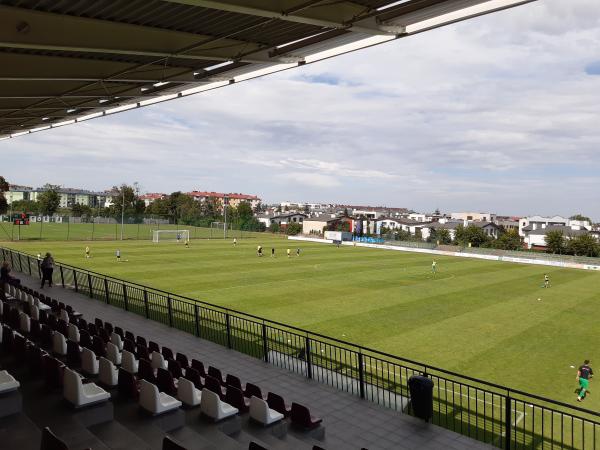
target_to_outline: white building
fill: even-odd
[[[59,208],[70,208],[76,204],[84,205],[93,208],[105,208],[108,194],[105,192],[97,192],[81,189],[57,187],[56,190],[60,197]],[[37,201],[40,194],[48,190],[48,186],[38,188],[34,188],[25,186],[11,185],[5,195],[8,204],[10,205],[14,202],[24,200]]]
[[[567,227],[572,230],[592,230],[591,224],[587,221],[572,220],[561,216],[546,217],[540,216],[531,216],[527,217],[524,217],[519,220],[519,235],[524,238],[529,232],[550,227]]]
[[[496,219],[496,214],[492,213],[480,212],[452,212],[450,218],[456,220],[460,220],[470,222],[494,222]]]
[[[545,238],[547,233],[551,231],[561,231],[566,239],[570,239],[590,232],[586,230],[576,229],[565,226],[549,226],[541,228],[537,228],[533,230],[525,231],[524,242],[529,249],[536,247],[539,248],[546,248],[546,242]],[[599,236],[595,235],[596,239]]]

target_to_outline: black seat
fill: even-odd
[[[312,416],[308,408],[304,406],[297,403],[292,403],[291,418],[292,424],[300,428],[307,429],[312,429],[318,427],[322,421],[322,419]]]
[[[177,379],[183,376],[183,371],[180,364],[176,361],[172,359],[168,360],[168,369],[172,376],[176,379]]]
[[[42,432],[42,437],[40,446],[40,450],[69,450],[66,444],[55,435],[52,432],[48,427],[45,427]]]
[[[189,364],[188,359],[186,355],[178,352],[177,354],[176,352],[176,357],[175,359],[180,365],[183,369],[185,369],[189,367]]]
[[[268,449],[258,444],[253,441],[252,441],[249,443],[248,450],[268,450]]]
[[[291,413],[291,407],[287,406],[283,398],[277,394],[269,392],[267,396],[267,401],[269,408],[274,410],[282,414],[286,417],[289,417]]]
[[[174,359],[175,359],[174,355],[171,349],[163,346],[162,349],[162,354],[165,360]]]
[[[194,359],[192,359],[192,362],[191,367],[198,371],[203,378],[206,378],[207,374],[206,374],[204,366],[202,362],[198,360]]]
[[[81,366],[81,353],[79,345],[75,342],[71,340],[67,340],[67,353],[66,357],[67,365],[71,368],[76,368]]]
[[[253,395],[254,396],[260,399],[265,399],[262,395],[261,389],[257,386],[251,383],[246,383],[246,386],[244,391],[244,395],[250,399]]]
[[[208,375],[205,379],[205,388],[217,394],[223,400],[225,396],[223,391],[221,385],[217,379]]]
[[[80,332],[80,346],[83,347],[87,348],[92,349],[93,346],[91,336],[88,331],[84,329],[80,329],[79,334]]]
[[[202,379],[201,378],[200,373],[196,370],[190,367],[188,367],[185,371],[185,378],[192,382],[196,388],[201,390],[203,387]]]
[[[143,359],[139,359],[138,368],[138,375],[140,379],[143,379],[153,384],[157,384],[156,375],[155,377],[154,371],[149,360]]]
[[[96,355],[98,357],[105,357],[106,355],[105,341],[99,336],[95,335],[92,339],[92,350]]]
[[[224,401],[229,404],[237,408],[240,413],[244,413],[249,412],[250,400],[246,398],[241,390],[237,388],[232,386],[228,386],[227,389]]]
[[[146,338],[145,340],[145,338],[141,336],[137,336],[136,341],[136,345],[138,346],[142,346],[147,348]]]
[[[134,375],[121,368],[120,367],[118,374],[118,390],[119,396],[128,399],[138,399],[139,395],[139,390],[138,383]]]
[[[130,352],[134,354],[136,354],[136,347],[134,341],[126,338],[123,341],[123,350],[129,351]]]
[[[157,343],[153,341],[149,341],[148,345],[148,349],[150,353],[154,352],[155,351],[159,353],[160,353],[160,347]]]
[[[220,370],[212,366],[209,366],[208,373],[208,375],[218,380],[221,385],[225,386],[226,384],[225,380],[223,378]]]
[[[177,394],[177,388],[174,382],[173,377],[169,371],[162,368],[157,368],[157,376],[156,378],[157,382],[157,386],[160,392],[164,392],[176,398]]]
[[[227,374],[226,379],[226,386],[231,386],[243,391],[243,390],[240,379],[237,377],[233,375],[229,374]]]

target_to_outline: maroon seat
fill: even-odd
[[[145,338],[141,336],[137,336],[136,341],[136,345],[138,346],[142,346],[147,348],[146,338],[145,340]]]
[[[125,338],[128,339],[129,339],[134,342],[136,341],[136,339],[133,333],[129,332],[130,331],[125,331]]]
[[[125,335],[122,328],[120,327],[114,327],[114,332],[121,337],[122,341],[125,337]]]
[[[103,340],[105,344],[109,342],[110,340],[110,335],[105,328],[98,328],[98,333],[99,337]]]
[[[260,388],[257,386],[251,383],[246,383],[246,386],[244,391],[244,395],[249,398],[253,396],[254,396],[260,399],[264,399]]]
[[[69,450],[68,446],[61,440],[55,435],[54,435],[48,427],[45,427],[42,432],[42,437],[40,446],[40,450]]]
[[[188,367],[185,371],[185,378],[192,382],[196,388],[201,390],[203,387],[202,379],[201,378],[200,373],[196,370],[190,367]]]
[[[171,359],[167,361],[168,363],[168,369],[172,376],[176,379],[177,379],[183,376],[183,372],[181,366],[177,361]]]
[[[65,366],[62,362],[48,355],[43,357],[44,361],[44,370],[45,382],[47,387],[52,389],[62,387],[64,370]]]
[[[92,339],[92,350],[96,355],[98,357],[105,357],[106,355],[105,341],[99,336],[95,335]]]
[[[154,370],[149,360],[143,359],[139,359],[138,370],[138,375],[140,379],[143,379],[153,384],[157,384],[156,377],[154,373]]]
[[[124,398],[137,400],[139,397],[139,390],[138,383],[134,375],[121,368],[120,367],[118,374],[118,390],[119,396],[122,396]]]
[[[53,330],[55,330],[57,326],[57,323],[58,319],[53,315],[49,315],[47,319],[46,324]]]
[[[92,349],[93,346],[91,336],[88,331],[84,329],[80,329],[79,334],[80,332],[80,340],[79,342],[81,347],[86,347],[84,348]]]
[[[95,318],[94,323],[97,329],[99,329],[104,327],[103,321],[101,319],[97,318]]]
[[[228,386],[227,389],[224,401],[229,404],[237,408],[240,413],[244,413],[249,412],[250,400],[246,398],[241,390],[232,386]]]
[[[136,354],[136,347],[134,341],[126,338],[124,339],[123,340],[123,350],[129,351],[130,352],[134,354]]]
[[[157,370],[157,376],[156,378],[157,382],[157,386],[160,392],[164,392],[172,396],[177,397],[177,388],[175,385],[173,377],[169,371],[165,369],[159,368]]]
[[[292,403],[291,414],[291,420],[292,424],[298,427],[305,429],[313,429],[319,426],[322,421],[322,419],[312,416],[308,408],[304,406],[297,403]]]
[[[285,404],[285,402],[283,398],[277,394],[269,392],[267,396],[267,401],[269,408],[274,410],[282,414],[286,417],[289,417],[291,413],[291,407]]]
[[[67,353],[66,357],[67,365],[71,368],[76,368],[81,366],[81,351],[78,343],[71,340],[67,340]]]
[[[194,359],[192,359],[192,362],[191,367],[198,371],[203,378],[206,378],[207,374],[206,374],[204,366],[202,362],[198,360]]]
[[[2,329],[2,349],[3,353],[8,354],[12,352],[14,341],[14,333],[12,329],[8,326],[4,326]]]
[[[225,386],[226,384],[224,379],[223,378],[220,370],[212,366],[209,366],[208,371],[208,375],[218,380],[221,385]]]
[[[149,341],[148,345],[148,349],[150,353],[154,352],[155,351],[159,353],[160,353],[160,347],[157,343],[153,341]]]
[[[97,328],[95,324],[89,323],[88,326],[88,331],[91,336],[94,336],[98,334]]]
[[[104,322],[104,328],[110,336],[114,330],[114,329],[111,323],[107,322]]]
[[[40,338],[40,325],[39,321],[34,319],[30,319],[30,336],[32,340],[37,342]]]
[[[145,360],[150,361],[151,359],[148,350],[145,346],[139,345],[137,347],[136,354],[137,358],[141,360]]]
[[[62,334],[64,336],[68,336],[68,324],[66,321],[58,319],[57,324],[55,330]]]
[[[162,354],[165,360],[174,359],[175,359],[174,355],[171,349],[163,346],[162,349]]]
[[[238,377],[228,374],[226,377],[226,385],[227,387],[231,386],[243,391],[242,387],[241,382]]]
[[[53,332],[50,326],[46,324],[42,325],[41,324],[40,335],[40,344],[44,349],[48,350],[52,349],[52,343],[53,339],[52,336]]]
[[[180,365],[183,369],[187,369],[189,366],[189,364],[188,359],[186,355],[178,352],[175,359]]]
[[[225,396],[225,393],[224,393],[221,385],[217,379],[208,375],[205,379],[205,388],[217,394],[223,400]]]

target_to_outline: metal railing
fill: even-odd
[[[411,414],[407,382],[412,375],[425,375],[434,381],[434,424],[500,448],[509,449],[600,449],[600,413],[596,412],[435,367],[241,312],[57,262],[53,275],[54,283],[108,304],[159,322],[260,359],[266,362],[398,411]],[[0,254],[15,270],[40,278],[40,262],[35,256],[0,247]]]

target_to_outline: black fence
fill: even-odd
[[[425,375],[434,381],[434,424],[500,448],[509,449],[600,449],[600,417],[599,413],[438,368],[251,315],[63,264],[56,264],[53,276],[56,284],[112,305],[263,360],[267,363],[283,368],[389,408],[411,414],[407,382],[412,375]],[[1,255],[15,270],[40,278],[39,260],[34,256],[1,247]]]

